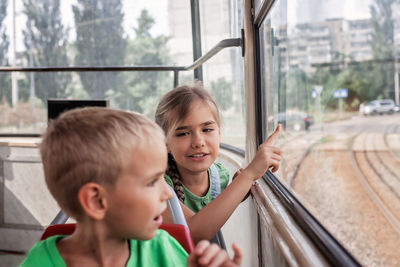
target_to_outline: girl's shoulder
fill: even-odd
[[[164,177],[164,178],[168,185],[169,184],[172,188],[173,186],[173,182],[169,175],[168,176],[165,172]]]
[[[229,171],[222,163],[218,162],[214,162],[214,164],[216,168],[217,169],[219,174],[224,176],[227,175],[229,178]]]
[[[218,162],[214,162],[214,164],[218,172],[220,180],[221,188],[223,190],[227,187],[229,180],[229,171],[222,163]]]

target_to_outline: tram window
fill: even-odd
[[[108,100],[110,108],[115,108],[138,111],[150,117],[154,117],[155,109],[160,97],[173,87],[173,76],[166,72],[88,72],[80,73],[76,72],[56,73],[48,73],[18,73],[19,77],[18,83],[19,87],[19,102],[13,107],[8,101],[8,95],[4,96],[0,106],[0,133],[33,133],[40,134],[47,128],[47,98],[53,98]],[[68,75],[71,82],[68,86],[63,89],[53,90],[49,89],[57,87],[54,84],[61,75]],[[105,83],[110,79],[114,80],[113,85],[108,88],[101,87],[101,83]],[[9,87],[1,88],[0,90],[5,89],[6,93],[11,92],[11,84]],[[80,74],[86,77],[85,84],[81,83]],[[33,90],[30,84],[33,78],[36,85]],[[34,89],[34,97],[31,96]],[[11,76],[7,72],[5,75]],[[40,82],[42,86],[37,86]]]
[[[230,48],[222,51],[209,60],[203,67],[203,79],[205,88],[209,90],[211,94],[217,103],[221,114],[222,121],[221,138],[222,142],[244,149],[245,147],[245,141],[246,127],[244,117],[244,83],[243,60],[240,48]],[[235,1],[218,0],[214,1],[199,1],[200,14],[202,46],[202,54],[206,53],[220,41],[225,38],[238,38],[241,36],[242,20],[242,1]],[[214,22],[219,21],[219,23]]]
[[[42,1],[46,8],[33,1],[15,1],[15,12],[12,12],[12,1],[5,1],[6,8],[0,10],[0,48],[0,66],[33,67],[78,66],[91,67],[145,65],[189,65],[193,60],[193,56],[183,61],[180,56],[181,51],[187,51],[192,55],[190,12],[190,2],[161,0],[153,1],[134,1],[121,0],[117,1]],[[155,106],[161,95],[173,88],[173,72],[50,72],[46,73],[32,72],[17,72],[13,73],[1,72],[0,77],[0,134],[41,134],[46,126],[46,98],[91,99],[108,99],[112,108],[119,108],[139,111],[153,118]],[[17,23],[13,32],[13,17]],[[187,19],[190,23],[181,23]]]
[[[226,62],[226,59],[233,54],[237,57],[241,57],[241,52],[238,48],[236,52],[227,51],[223,51],[210,60],[203,68],[203,75],[205,88],[208,89],[218,105],[222,120],[221,135],[222,142],[244,149],[245,147],[245,140],[246,128],[244,115],[245,113],[245,106],[243,78],[243,65],[235,61],[235,57],[232,58],[231,62]],[[231,75],[236,72],[239,75]],[[219,68],[221,71],[215,71]]]
[[[400,243],[400,114],[395,104],[399,105],[399,65],[398,60],[400,52],[400,5],[395,1],[319,1],[315,0],[299,1],[277,0],[274,4],[259,29],[261,56],[261,86],[265,93],[266,115],[265,119],[266,131],[269,135],[279,122],[284,125],[285,130],[280,141],[284,157],[282,166],[276,175],[303,203],[313,214],[364,266],[397,266],[400,262],[399,248]],[[390,102],[390,109],[381,108],[385,112],[366,112],[373,107],[368,102],[381,99]]]

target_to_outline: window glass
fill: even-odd
[[[245,149],[245,138],[244,103],[243,62],[241,47],[235,47],[233,48],[225,48],[203,65],[203,77],[205,88],[209,90],[219,106],[222,118],[222,142],[241,148]],[[215,1],[199,1],[201,25],[202,54],[206,53],[210,50],[222,40],[229,38],[240,38],[242,25],[242,1],[226,0],[219,0]]]
[[[261,85],[265,91],[266,115],[265,120],[266,130],[270,135],[279,122],[284,129],[278,144],[284,151],[281,169],[276,175],[302,202],[331,233],[365,266],[397,266],[400,262],[399,248],[400,243],[400,132],[399,91],[398,81],[400,42],[400,6],[396,1],[368,0],[349,1],[277,0],[259,29],[261,53]]]
[[[176,1],[158,0],[151,1],[105,0],[43,1],[25,0],[21,1],[0,1],[0,65],[22,67],[93,66],[168,65],[181,65],[177,51],[184,47],[191,51],[191,23],[181,23],[183,19],[190,18],[190,4],[184,4],[177,9]],[[173,88],[173,72],[48,72],[44,73],[32,72],[0,72],[0,107],[2,119],[0,123],[0,133],[32,133],[41,134],[47,121],[46,98],[93,99],[109,99],[112,107],[140,111],[153,118],[155,104],[163,92]],[[169,27],[171,23],[179,25],[179,29]]]

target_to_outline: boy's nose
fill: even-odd
[[[163,183],[162,200],[167,200],[171,198],[172,196],[172,191],[170,190],[174,190],[165,182],[165,179]]]

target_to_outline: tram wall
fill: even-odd
[[[230,255],[233,255],[232,247],[232,243],[238,244],[242,250],[243,256],[242,266],[259,266],[257,243],[258,245],[257,220],[257,208],[251,196],[250,196],[241,203],[230,217],[221,230],[223,234],[227,249]],[[231,179],[236,171],[244,165],[244,158],[236,155],[228,151],[220,149],[220,153],[216,161],[222,163],[229,171]]]
[[[45,184],[40,156],[37,147],[9,146],[0,146],[0,249],[8,250],[25,251],[29,250],[34,243],[39,240],[41,234],[44,228],[55,216],[59,208],[51,196]]]

